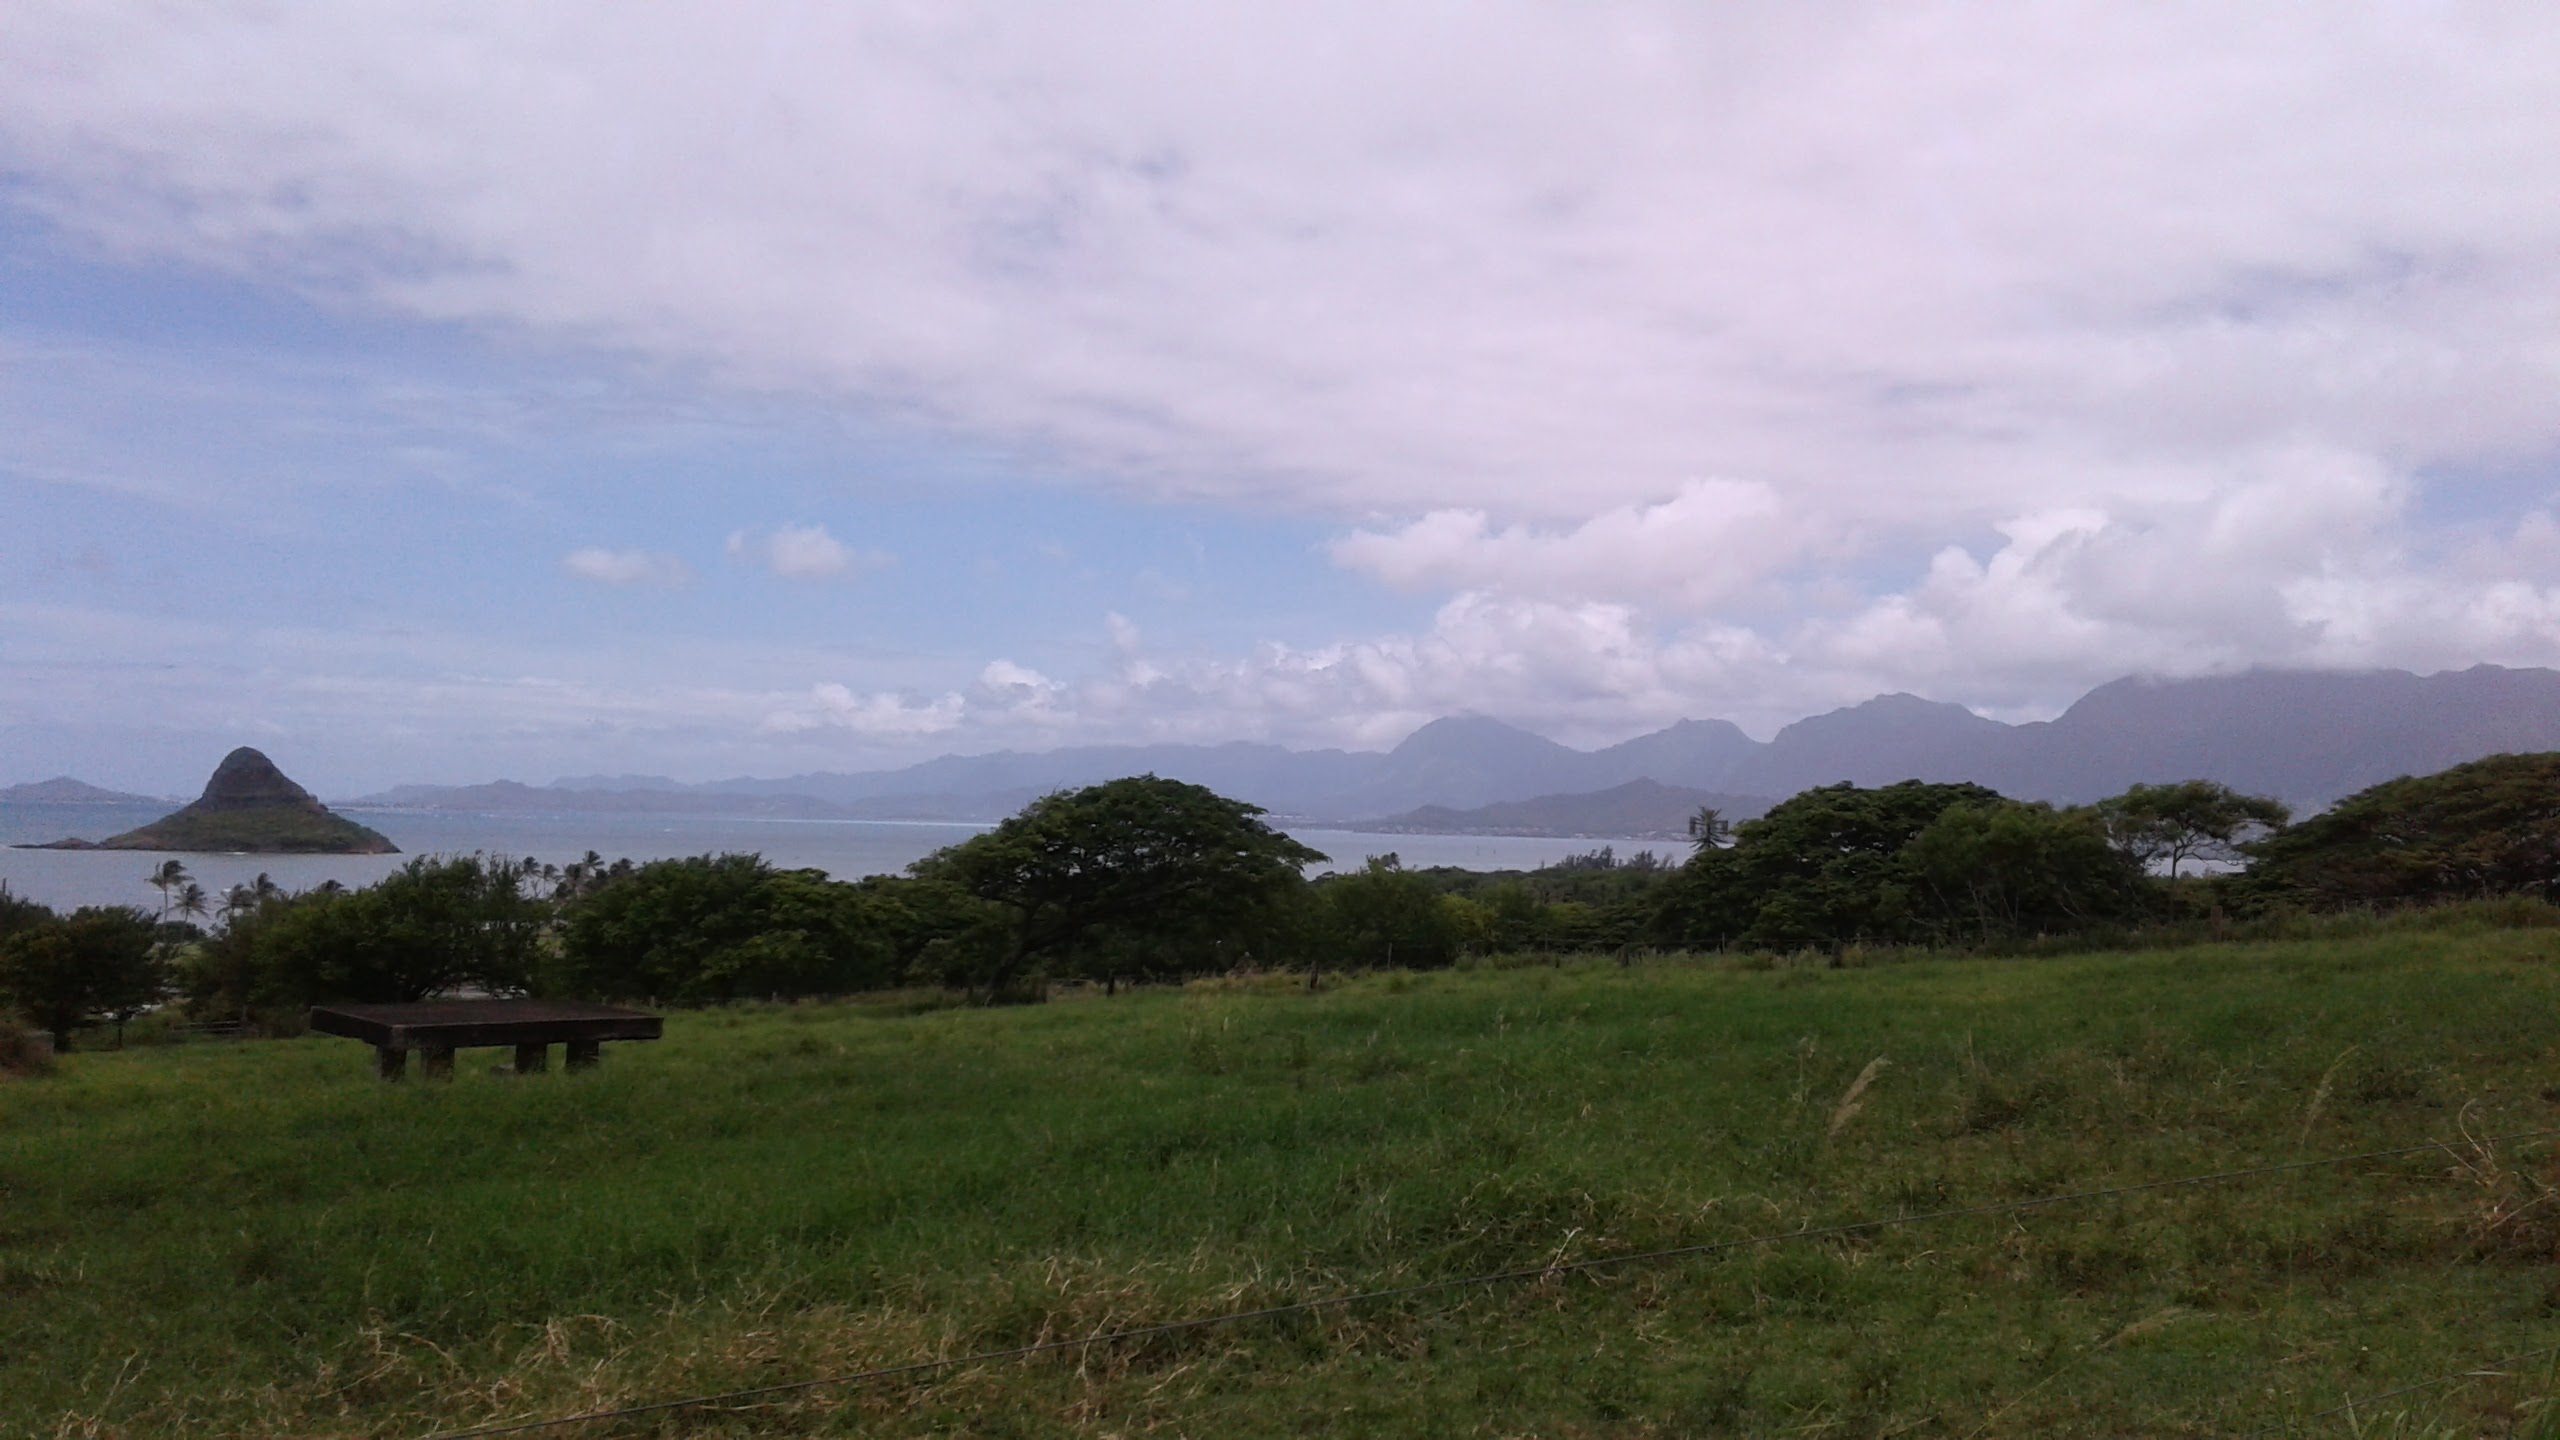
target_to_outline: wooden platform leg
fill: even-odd
[[[601,1043],[597,1041],[572,1041],[565,1044],[565,1063],[567,1069],[574,1071],[594,1068],[600,1061]]]
[[[515,1048],[515,1072],[520,1075],[542,1073],[547,1069],[548,1045],[539,1043],[518,1044]]]
[[[407,1070],[408,1052],[406,1048],[387,1046],[377,1046],[377,1067],[380,1078],[387,1082],[397,1082],[404,1078]]]
[[[438,1046],[429,1046],[422,1049],[422,1075],[429,1080],[451,1080],[453,1073],[453,1051],[450,1047]]]

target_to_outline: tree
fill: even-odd
[[[547,903],[523,895],[513,861],[478,856],[418,857],[366,890],[288,898],[275,891],[262,901],[250,886],[231,918],[230,933],[208,945],[199,970],[225,992],[245,987],[248,995],[224,997],[270,1004],[305,1004],[320,1000],[413,1002],[466,985],[495,993],[520,992],[528,983],[553,914]]]
[[[1687,820],[1687,833],[1694,849],[1701,850],[1722,847],[1730,842],[1734,829],[1716,806],[1702,805]]]
[[[149,873],[148,882],[162,895],[161,917],[165,919],[171,906],[173,892],[192,883],[183,861],[173,858],[162,862]]]
[[[1445,967],[1455,960],[1464,934],[1458,910],[1420,875],[1406,870],[1393,853],[1371,857],[1360,871],[1325,878],[1319,888],[1330,923],[1328,929],[1337,964],[1420,969]]]
[[[2291,819],[2289,807],[2270,798],[2242,794],[2218,782],[2198,779],[2169,784],[2139,785],[2094,807],[2112,844],[2147,868],[2166,860],[2172,881],[2188,860],[2237,862],[2247,842],[2283,828]]]
[[[162,1001],[167,995],[169,977],[155,922],[143,911],[119,907],[82,907],[64,921],[75,950],[89,970],[90,1001],[93,1011],[115,1024],[117,1048],[122,1048],[124,1027],[132,1018]]]
[[[1976,784],[1930,784],[1914,780],[1874,789],[1844,783],[1807,790],[1735,829],[1728,848],[1699,847],[1665,889],[1648,929],[1659,942],[1697,946],[1741,945],[1781,949],[1922,938],[1930,920],[1914,893],[1915,879],[1900,852],[1954,804],[2003,804],[1999,794]]]
[[[1480,901],[1484,914],[1484,940],[1491,953],[1520,953],[1540,949],[1548,939],[1550,906],[1518,880],[1499,882],[1484,891]]]
[[[155,922],[147,912],[118,907],[82,907],[70,915],[16,930],[0,943],[0,994],[53,1037],[57,1049],[68,1049],[72,1030],[97,1018],[111,1018],[119,1025],[163,996],[167,984],[154,941]]]
[[[1013,915],[1007,907],[981,898],[950,881],[885,875],[867,877],[856,885],[863,892],[871,925],[891,948],[890,983],[936,983],[956,988],[971,987],[1003,962],[1012,945]]]
[[[1933,905],[1939,927],[1950,938],[1969,933],[1985,939],[2006,935],[2063,933],[2138,914],[2148,898],[2142,863],[2110,843],[2099,814],[2089,809],[2058,810],[2044,803],[2001,802],[1952,805],[1904,847],[1900,858]]]
[[[40,903],[14,894],[9,890],[5,881],[0,881],[0,942],[4,942],[13,935],[54,923],[57,918],[52,910]]]
[[[1303,867],[1327,858],[1261,822],[1262,808],[1217,795],[1204,787],[1147,775],[1041,797],[990,831],[937,852],[909,867],[918,879],[945,881],[1012,913],[1010,941],[982,975],[990,1000],[1002,996],[1040,963],[1072,963],[1080,946],[1102,937],[1114,948],[1176,943],[1189,953],[1245,937],[1303,885]]]
[[[554,987],[600,998],[658,998],[695,1003],[774,995],[841,994],[891,984],[897,969],[892,935],[875,917],[873,900],[862,887],[832,881],[816,870],[778,871],[752,853],[653,861],[605,882],[569,907]]]
[[[2262,901],[2326,908],[2404,905],[2522,893],[2560,903],[2560,754],[2496,755],[2428,776],[2391,780],[2346,798],[2328,811],[2248,845],[2251,864],[2241,893]]]

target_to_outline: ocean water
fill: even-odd
[[[970,824],[627,815],[492,815],[344,807],[341,812],[381,832],[407,852],[400,856],[176,855],[212,897],[263,873],[291,892],[334,880],[349,886],[369,885],[417,854],[487,853],[565,863],[593,850],[605,858],[651,859],[725,852],[755,852],[783,868],[817,868],[841,880],[899,871],[913,861],[988,828]],[[1395,852],[1409,867],[1450,866],[1479,870],[1530,869],[1608,844],[1623,858],[1645,848],[1678,859],[1681,846],[1667,841],[1385,834],[1306,829],[1291,833],[1330,858],[1310,873],[1358,867],[1375,855]],[[125,904],[158,910],[160,897],[145,878],[168,854],[0,849],[0,886],[60,910],[88,904]],[[156,820],[168,807],[0,805],[0,847],[68,838],[101,839]]]

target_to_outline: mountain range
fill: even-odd
[[[2186,680],[2126,678],[2096,688],[2054,720],[2008,725],[1953,705],[1898,693],[1795,722],[1761,743],[1725,720],[1687,720],[1600,750],[1579,751],[1490,717],[1469,714],[1431,721],[1388,752],[1294,751],[1267,744],[1109,746],[943,757],[899,769],[687,784],[657,776],[571,776],[550,785],[404,786],[346,804],[466,810],[627,811],[912,820],[995,820],[1040,794],[1142,772],[1190,781],[1263,806],[1285,820],[1380,821],[1432,806],[1454,811],[1602,791],[1640,780],[1723,796],[1739,810],[1830,782],[1976,781],[2015,797],[2077,804],[2120,792],[2134,783],[2208,778],[2309,809],[2397,775],[2427,773],[2491,753],[2560,750],[2560,670],[2483,667],[2440,673],[2259,670]]]
[[[1724,794],[1640,779],[1596,791],[1535,797],[1461,810],[1434,805],[1375,820],[1344,822],[1350,829],[1364,832],[1438,835],[1473,834],[1688,840],[1688,823],[1702,807],[1712,807],[1729,823],[1765,814],[1771,803],[1764,798]]]
[[[398,847],[378,832],[334,814],[254,747],[239,747],[222,759],[197,800],[147,825],[96,841],[74,838],[16,848],[70,850],[125,850],[212,853],[343,854],[398,854]]]
[[[0,787],[0,805],[105,805],[126,806],[158,803],[158,798],[105,789],[68,777],[57,777],[48,780]]]

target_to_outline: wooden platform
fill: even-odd
[[[389,1081],[405,1075],[408,1051],[418,1050],[429,1078],[449,1078],[454,1050],[466,1048],[513,1047],[519,1074],[546,1070],[549,1045],[563,1044],[569,1069],[595,1065],[604,1041],[660,1039],[664,1029],[662,1017],[619,1008],[576,1002],[520,999],[436,1000],[403,1004],[341,1004],[313,1007],[309,1017],[312,1030],[368,1042],[377,1048],[379,1074]]]

